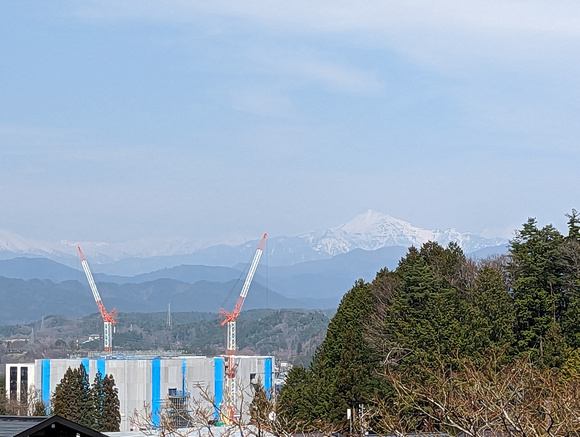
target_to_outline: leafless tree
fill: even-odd
[[[219,425],[219,437],[229,437],[234,435],[243,436],[253,436],[260,437],[264,436],[269,428],[266,423],[250,423],[248,411],[251,400],[251,387],[238,388],[238,399],[232,419],[223,406],[217,404],[213,395],[207,387],[197,385],[193,388],[197,396],[183,396],[183,403],[176,403],[175,397],[168,396],[164,401],[159,411],[153,412],[150,405],[146,405],[140,410],[135,410],[130,420],[132,428],[140,430],[145,435],[156,434],[160,436],[188,437],[194,435],[203,435],[211,437],[218,433],[216,425]]]
[[[238,388],[239,397],[233,419],[229,418],[226,410],[216,403],[213,395],[207,388],[197,385],[195,390],[199,397],[193,398],[188,398],[187,405],[177,410],[168,397],[163,403],[159,412],[152,412],[151,405],[146,405],[140,410],[135,410],[130,420],[133,428],[139,430],[145,435],[155,434],[163,437],[167,436],[178,437],[203,436],[214,437],[219,434],[220,437],[262,437],[271,436],[288,437],[308,434],[312,428],[286,422],[275,412],[275,402],[269,408],[265,403],[258,406],[261,410],[251,420],[249,413],[252,404],[253,386]],[[312,424],[317,430],[317,435],[324,436],[331,436],[335,429],[327,424],[321,423]],[[187,426],[179,426],[187,421]]]
[[[385,416],[390,423],[385,423],[387,428],[399,433],[417,429],[417,418],[421,417],[450,432],[476,437],[492,434],[507,436],[535,437],[554,436],[580,436],[580,378],[563,380],[557,370],[536,368],[525,357],[510,365],[501,367],[492,359],[485,369],[479,369],[474,364],[466,362],[458,372],[445,369],[434,370],[421,382],[406,380],[398,373],[386,370],[385,376],[395,389],[397,407],[401,414],[396,414],[397,409],[390,408]]]

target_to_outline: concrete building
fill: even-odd
[[[82,364],[89,375],[89,382],[92,383],[97,372],[114,376],[120,402],[121,422],[121,431],[128,431],[132,425],[131,419],[137,411],[145,412],[147,406],[152,413],[152,420],[154,424],[159,422],[159,413],[169,398],[182,396],[194,401],[205,402],[214,410],[214,419],[219,420],[219,410],[211,406],[211,399],[218,406],[223,403],[224,361],[223,357],[214,357],[194,356],[145,358],[120,356],[107,356],[94,358],[56,359],[41,359],[29,364],[6,364],[6,391],[10,399],[20,401],[26,400],[32,390],[36,390],[47,407],[52,394],[68,368],[77,368]],[[251,385],[261,381],[267,391],[272,389],[274,357],[254,356],[237,356],[237,378],[241,397],[246,405],[251,401],[252,395]],[[242,413],[247,418],[247,409]]]

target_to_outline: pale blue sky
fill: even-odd
[[[257,239],[266,231],[273,235],[291,235],[340,224],[371,208],[420,226],[507,236],[530,216],[562,228],[572,207],[580,210],[580,3],[576,1],[319,1],[59,1],[18,1],[0,2],[0,227],[27,237],[47,240],[104,241],[186,238],[212,243],[231,238]]]

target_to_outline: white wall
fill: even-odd
[[[48,400],[69,367],[77,368],[83,363],[88,366],[89,382],[92,383],[98,370],[114,377],[120,400],[121,431],[131,430],[131,419],[136,411],[163,405],[170,389],[182,390],[185,376],[185,389],[190,392],[193,399],[199,400],[208,396],[215,397],[214,387],[216,373],[223,373],[223,369],[215,369],[215,359],[211,357],[185,356],[176,358],[146,359],[68,359],[36,360],[34,364],[6,364],[6,382],[8,394],[10,381],[9,374],[10,367],[18,367],[18,376],[22,367],[28,367],[29,387],[33,385],[40,390],[43,399]],[[245,356],[237,358],[239,386],[245,390],[244,398],[251,402],[250,374],[255,374],[265,381],[264,364],[267,357],[254,357]],[[157,372],[158,380],[154,380],[154,373]],[[154,399],[156,392],[159,397]],[[49,381],[45,380],[48,375]]]

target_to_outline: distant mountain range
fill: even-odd
[[[18,256],[47,258],[72,267],[76,265],[77,253],[76,247],[80,245],[96,271],[120,275],[133,275],[185,264],[194,264],[231,267],[250,260],[260,239],[235,246],[219,245],[198,249],[192,240],[167,242],[162,245],[148,245],[144,241],[111,244],[102,242],[73,242],[64,240],[53,243],[28,239],[0,229],[0,259],[11,259]],[[283,236],[270,236],[266,242],[264,254],[269,266],[288,266],[303,262],[326,259],[358,249],[372,251],[388,247],[419,247],[427,241],[436,241],[445,246],[451,242],[456,242],[467,254],[490,248],[501,248],[507,244],[507,240],[502,238],[489,239],[472,233],[461,233],[452,228],[443,231],[422,229],[388,215],[370,210],[357,216],[347,223],[328,229],[310,232],[291,237]]]
[[[411,245],[418,247],[428,241],[437,241],[443,245],[456,241],[470,257],[483,257],[506,252],[506,239],[486,239],[480,236],[453,230],[433,231],[413,227],[408,223],[371,210],[340,226],[291,237],[271,237],[266,240],[266,246],[244,308],[303,308],[314,309],[335,308],[343,295],[360,278],[369,281],[384,267],[394,269]],[[249,265],[258,244],[257,239],[238,246],[221,245],[190,252],[182,249],[149,250],[163,255],[146,257],[130,244],[112,246],[101,243],[81,243],[106,306],[124,312],[146,312],[163,311],[170,302],[175,310],[218,312],[220,307],[233,307]],[[0,304],[0,324],[11,322],[37,320],[43,315],[66,312],[67,316],[81,316],[97,311],[75,248],[78,243],[62,242],[53,245],[30,240],[2,231],[0,235]]]

